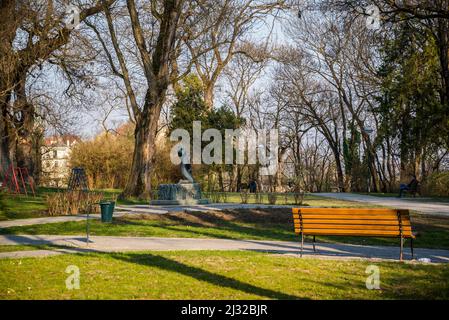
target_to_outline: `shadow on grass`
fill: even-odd
[[[168,271],[174,272],[202,281],[207,282],[213,285],[221,287],[225,287],[243,292],[260,296],[265,298],[286,300],[299,299],[298,297],[273,290],[263,288],[247,283],[228,277],[210,272],[200,268],[187,265],[164,257],[151,254],[111,254],[111,257],[126,262],[138,264],[145,266],[154,267]]]
[[[227,221],[223,219],[217,218],[214,224],[195,222],[178,216],[169,218],[170,222],[174,222],[177,224],[162,224],[156,227],[176,232],[180,232],[187,234],[198,235],[206,237],[224,239],[242,239],[250,237],[253,239],[268,240],[266,239],[285,241],[294,241],[296,236],[288,233],[287,224],[284,231],[281,224],[267,224],[275,228],[268,228],[262,225],[246,226],[233,222]],[[117,224],[129,224],[134,226],[145,227],[147,224],[138,220],[130,220],[124,219]],[[196,230],[186,229],[187,226],[197,228]],[[220,234],[220,232],[224,232],[226,234]],[[235,232],[235,236],[231,234]],[[209,228],[211,231],[207,231]]]

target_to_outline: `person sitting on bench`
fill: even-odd
[[[419,182],[414,174],[410,175],[412,178],[409,184],[402,184],[400,185],[400,189],[399,198],[402,198],[404,192],[409,191],[415,196],[416,194]]]

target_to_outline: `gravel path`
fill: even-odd
[[[115,252],[150,251],[197,250],[242,250],[269,252],[299,256],[299,242],[244,240],[213,239],[179,238],[122,237],[98,236],[92,236],[88,245],[86,243],[86,238],[82,236],[34,235],[5,235],[0,237],[0,245],[45,245],[66,246],[62,249],[26,251],[8,252],[0,253],[0,258],[46,257],[57,254],[91,252]],[[345,244],[328,244],[320,243],[316,244],[317,252],[313,252],[311,243],[305,243],[304,256],[324,258],[343,259],[366,259],[397,260],[399,255],[399,247],[379,246],[368,246]],[[449,250],[425,249],[417,248],[415,252],[415,259],[428,258],[433,262],[444,263],[449,263]],[[404,257],[407,261],[411,259],[410,251],[407,247],[404,251]]]
[[[417,211],[421,213],[428,214],[449,215],[449,203],[439,202],[426,198],[404,198],[384,197],[380,197],[348,193],[314,193],[313,195],[326,197],[341,200],[345,200],[358,202],[362,202],[375,205],[391,207],[401,209],[407,209]]]

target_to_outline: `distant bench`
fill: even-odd
[[[408,193],[414,197],[416,197],[417,194],[421,194],[420,190],[420,186],[419,182],[415,182],[417,183],[411,183],[408,187],[407,189],[403,189],[402,192],[407,193]],[[400,193],[400,197],[402,197],[402,193]]]
[[[293,208],[294,232],[301,237],[301,258],[303,252],[304,236],[313,236],[313,248],[315,252],[315,236],[349,236],[372,237],[379,237],[400,238],[400,260],[403,260],[403,251],[404,239],[411,239],[411,253],[413,259],[413,240],[415,237],[412,232],[409,210],[383,209],[337,208]]]

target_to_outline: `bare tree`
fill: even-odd
[[[132,165],[128,181],[122,196],[137,196],[141,198],[147,198],[151,196],[151,179],[153,171],[153,158],[155,151],[155,142],[161,110],[165,101],[167,90],[171,81],[171,68],[173,63],[175,42],[178,30],[178,25],[184,5],[184,0],[150,1],[144,2],[138,8],[134,0],[127,0],[124,6],[116,6],[110,10],[106,5],[104,9],[107,28],[109,34],[107,40],[92,22],[90,25],[94,31],[105,53],[107,60],[114,75],[123,81],[126,94],[126,102],[129,107],[131,119],[135,122],[135,145]],[[108,41],[112,44],[113,51],[109,50]],[[122,37],[123,33],[127,35],[130,31],[129,37]]]
[[[62,1],[18,1],[6,0],[0,2],[0,12],[2,16],[0,23],[0,112],[1,116],[0,129],[0,161],[4,171],[13,162],[17,161],[18,165],[27,167],[30,175],[35,175],[36,159],[33,155],[33,133],[36,113],[35,106],[28,101],[26,93],[27,80],[32,68],[39,65],[48,60],[55,51],[61,48],[69,42],[73,29],[63,22],[64,15],[66,7]],[[83,22],[87,17],[98,14],[104,6],[109,6],[113,1],[108,0],[103,5],[98,1],[86,1],[80,6],[79,21]]]
[[[214,99],[214,90],[219,77],[236,54],[244,54],[253,58],[253,60],[258,60],[257,56],[252,56],[248,46],[242,45],[248,42],[249,33],[257,26],[262,27],[266,22],[267,17],[271,14],[275,14],[279,10],[287,7],[286,0],[280,0],[264,1],[256,0],[213,0],[199,2],[205,18],[199,21],[197,27],[193,30],[190,28],[185,32],[186,36],[184,42],[190,52],[195,70],[199,76],[203,83],[205,94],[205,103],[210,109],[213,105]]]

